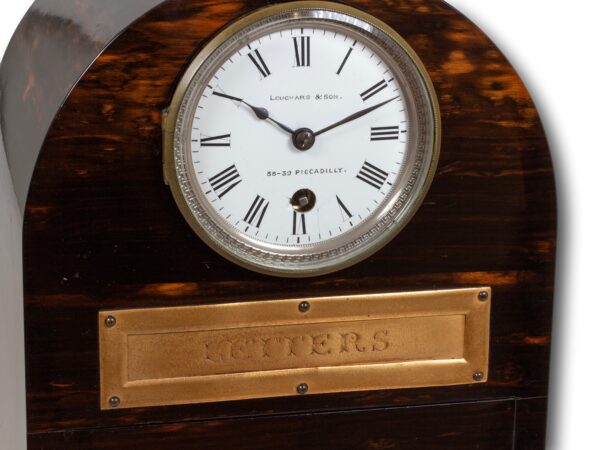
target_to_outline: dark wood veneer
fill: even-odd
[[[386,21],[410,43],[422,59],[436,86],[442,112],[443,138],[440,163],[431,191],[415,218],[391,244],[365,262],[336,274],[305,280],[283,280],[248,272],[221,258],[198,239],[181,216],[161,175],[161,111],[168,105],[179,77],[193,56],[211,36],[230,21],[271,1],[167,0],[132,24],[105,49],[79,80],[54,119],[39,154],[26,205],[24,227],[24,275],[26,330],[28,421],[31,449],[56,444],[56,448],[119,448],[142,443],[147,448],[164,448],[141,440],[146,432],[160,441],[182,446],[201,438],[209,449],[215,442],[236,442],[230,433],[250,433],[261,443],[265,432],[297,449],[313,443],[302,426],[307,422],[323,433],[322,446],[338,435],[318,418],[329,417],[334,427],[360,428],[353,416],[381,435],[381,443],[360,448],[512,448],[513,418],[516,410],[517,449],[542,448],[547,393],[556,237],[556,210],[552,162],[540,120],[525,88],[506,58],[476,26],[441,0],[347,1]],[[468,287],[489,285],[494,289],[489,383],[469,386],[329,395],[101,412],[99,405],[97,314],[100,309],[200,304],[294,297]],[[483,404],[410,409],[403,406],[478,401]],[[61,39],[76,47],[78,34],[67,27]],[[436,421],[440,435],[427,435],[427,420]],[[29,76],[39,80],[44,68],[31,65]],[[289,441],[279,427],[286,427],[298,441]],[[32,48],[30,58],[41,58],[43,50]],[[377,419],[388,413],[394,407],[388,422]],[[47,64],[62,65],[59,57]]]
[[[514,423],[515,401],[505,400],[489,402],[366,410],[358,410],[341,413],[323,413],[265,417],[206,422],[191,422],[179,424],[154,424],[132,428],[119,428],[92,430],[79,430],[72,433],[53,433],[32,435],[30,441],[30,449],[45,449],[52,448],[69,450],[129,448],[140,446],[147,450],[193,449],[214,450],[231,449],[242,450],[257,449],[266,450],[270,449],[303,450],[307,449],[368,450],[395,449],[425,450],[446,449],[475,450],[513,450],[512,434],[505,432],[511,429]]]

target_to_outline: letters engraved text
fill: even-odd
[[[390,330],[380,330],[366,335],[351,331],[347,332],[337,332],[312,335],[308,334],[293,336],[268,336],[258,337],[216,338],[202,343],[202,357],[205,361],[216,364],[233,360],[247,360],[280,359],[341,354],[346,353],[360,353],[383,352],[390,348]]]
[[[428,359],[446,359],[462,357],[464,334],[464,315],[440,317],[422,317],[375,320],[363,320],[335,323],[312,323],[257,327],[237,327],[222,329],[129,336],[129,380],[136,380],[218,375],[279,370],[369,364]],[[440,331],[440,338],[432,338],[428,330],[433,328]]]

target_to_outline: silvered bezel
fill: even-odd
[[[431,81],[423,65],[408,43],[393,30],[379,20],[356,9],[335,3],[310,1],[289,3],[266,7],[235,22],[210,41],[192,62],[179,84],[165,119],[164,168],[165,178],[182,213],[191,227],[206,243],[223,256],[242,266],[259,272],[277,276],[302,277],[322,275],[350,266],[373,254],[396,236],[409,221],[421,204],[429,188],[437,165],[440,143],[440,120],[438,103]],[[323,242],[294,246],[277,246],[245,235],[221,218],[211,206],[198,185],[191,162],[190,131],[195,109],[200,97],[216,71],[238,49],[266,34],[287,28],[311,25],[329,29],[336,29],[352,36],[357,36],[371,47],[390,67],[402,88],[411,132],[407,145],[406,160],[392,188],[378,209],[359,225],[345,233]]]

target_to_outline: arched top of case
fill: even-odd
[[[19,205],[24,208],[31,178],[45,137],[52,121],[71,90],[86,70],[109,43],[131,23],[164,0],[138,0],[134,1],[112,0],[36,0],[20,23],[11,40],[0,65],[0,112],[3,141]]]
[[[94,62],[121,33],[137,20],[144,21],[144,16],[157,6],[173,15],[179,7],[176,1],[154,0],[140,0],[125,2],[121,0],[36,0],[18,27],[7,49],[0,67],[0,123],[4,145],[18,201],[24,211],[31,180],[45,138],[52,122],[74,87]],[[399,13],[410,15],[430,15],[432,19],[419,35],[414,37],[412,44],[415,48],[431,43],[432,31],[438,26],[436,33],[443,33],[451,46],[445,49],[448,60],[438,71],[448,71],[450,75],[472,73],[474,51],[477,43],[481,52],[487,44],[497,51],[480,30],[452,7],[443,1],[426,2],[415,0],[395,1],[392,10],[374,8],[368,0],[350,2],[360,8],[370,9],[375,14],[381,11],[384,20]],[[247,0],[243,2],[217,2],[206,0],[194,2],[193,8],[197,9],[205,21],[209,17],[211,25],[200,32],[198,44],[235,17],[261,6],[260,0]],[[514,101],[518,95],[519,103],[531,102],[523,86],[515,80],[490,80],[489,90],[504,98],[510,93]],[[530,125],[539,120],[537,115],[531,113],[522,121]],[[405,23],[398,31],[406,33]],[[531,103],[526,109],[536,111]],[[454,26],[446,27],[451,18]],[[172,30],[175,36],[181,30]],[[504,60],[503,65],[511,66]]]

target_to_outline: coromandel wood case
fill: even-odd
[[[344,3],[306,2],[298,6],[265,0],[216,1],[208,0],[37,0],[14,35],[0,70],[2,133],[16,192],[23,212],[23,262],[26,341],[28,440],[29,449],[201,448],[206,449],[504,449],[535,450],[544,448],[556,240],[555,188],[550,153],[536,109],[521,80],[502,53],[472,22],[442,0],[350,0]],[[218,41],[246,22],[288,8],[290,19],[311,8],[327,11],[310,17],[321,20],[332,10],[380,28],[414,67],[424,96],[430,101],[430,158],[416,159],[415,168],[430,167],[430,177],[421,185],[422,195],[393,235],[365,255],[318,274],[266,273],[229,255],[183,211],[186,199],[173,193],[182,181],[177,166],[168,171],[182,116],[176,116],[180,88],[209,61]],[[296,66],[317,66],[319,53],[303,28],[288,44]],[[276,70],[266,50],[260,55],[249,45],[241,58],[261,81]],[[402,139],[402,127],[371,127],[371,141]],[[361,104],[394,82],[390,79],[358,89],[355,100]],[[313,193],[292,200],[295,229],[305,227],[303,209]],[[202,138],[206,147],[233,147],[235,134]],[[260,231],[259,199],[258,195],[244,219]],[[304,151],[305,138],[322,139],[310,130],[294,135],[296,149]],[[365,165],[355,178],[373,181],[385,178]],[[263,112],[254,108],[256,126],[274,133]],[[337,196],[341,217],[353,218],[347,197]],[[242,99],[215,89],[213,94],[246,109]],[[347,70],[358,51],[349,50],[338,71]]]

